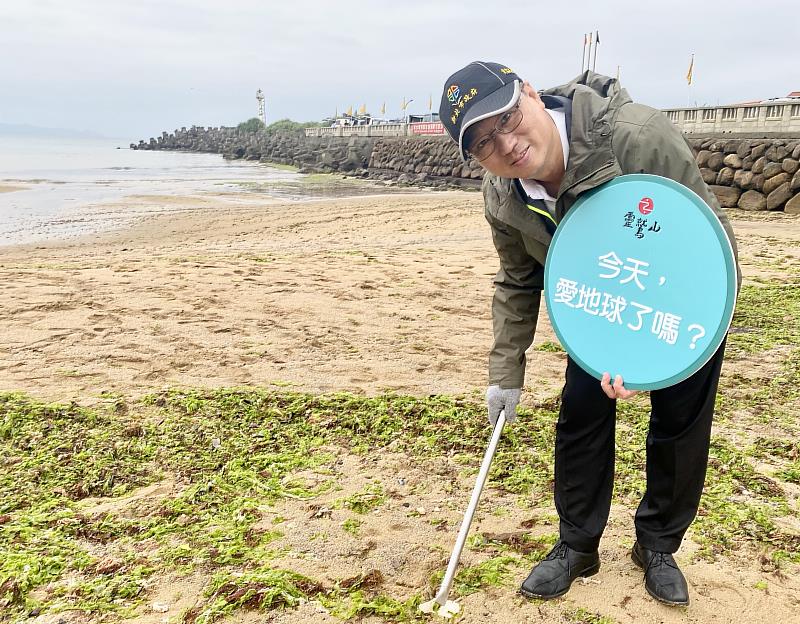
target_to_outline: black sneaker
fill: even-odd
[[[519,591],[524,597],[542,599],[550,599],[558,597],[566,593],[575,579],[579,577],[588,577],[597,573],[600,568],[599,556],[597,551],[586,553],[577,551],[571,548],[563,541],[559,541],[550,552],[545,559],[535,566],[527,578],[522,584]]]
[[[689,604],[688,588],[685,578],[671,554],[649,550],[641,546],[638,541],[634,544],[631,554],[632,559],[645,573],[645,584],[647,592],[655,599],[665,604],[673,606],[685,606]]]

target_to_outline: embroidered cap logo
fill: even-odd
[[[447,97],[450,102],[455,105],[458,101],[460,94],[460,87],[457,85],[451,85],[447,91]]]

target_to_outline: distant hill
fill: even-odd
[[[31,137],[81,138],[92,139],[101,139],[106,137],[99,133],[88,131],[79,131],[70,129],[41,127],[25,124],[8,124],[0,123],[0,136]]]

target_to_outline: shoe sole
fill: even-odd
[[[645,588],[648,594],[657,601],[668,606],[688,606],[689,601],[670,601],[658,596],[650,590],[650,589],[645,582]],[[639,558],[633,549],[631,552],[631,558],[633,561],[641,570],[646,571],[644,563]]]
[[[571,587],[572,583],[562,592],[555,594],[549,594],[547,595],[539,594],[526,590],[521,586],[518,592],[526,598],[548,600],[557,598],[567,593]],[[600,562],[586,569],[577,575],[576,578],[582,578],[590,577],[598,573],[600,569]]]

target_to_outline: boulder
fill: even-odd
[[[787,184],[787,189],[789,189],[789,182],[791,177],[787,172],[782,172],[766,180],[763,185],[763,193],[768,196],[779,187],[785,183]]]
[[[800,189],[800,171],[798,171],[793,177],[790,183],[790,187],[792,191],[795,191]]]
[[[777,210],[783,207],[783,206],[788,200],[792,198],[792,194],[788,180],[767,195],[767,210]]]
[[[700,169],[701,176],[706,184],[715,184],[717,177],[718,173],[711,169],[705,168]]]
[[[782,170],[791,175],[797,172],[800,167],[800,161],[791,158],[787,158],[782,161]]]
[[[752,188],[759,191],[762,191],[764,183],[764,178],[763,174],[754,174],[751,184]]]
[[[717,185],[721,185],[730,186],[733,182],[734,178],[735,170],[729,167],[725,167],[720,170],[717,176],[716,183]]]
[[[712,154],[712,152],[708,150],[702,150],[697,154],[696,161],[699,168],[703,168],[707,166],[708,161]]]
[[[723,208],[735,207],[741,194],[740,190],[734,187],[717,185],[709,185],[709,188],[714,194]]]
[[[780,162],[790,154],[790,150],[787,150],[786,146],[780,145],[773,145],[766,150],[765,155],[767,159],[773,162]]]
[[[751,155],[744,157],[742,160],[742,168],[746,170],[751,170],[753,164],[755,160]]]
[[[747,140],[742,140],[740,143],[738,148],[736,152],[739,157],[743,159],[749,156],[751,152],[751,142]]]
[[[782,164],[774,162],[767,162],[764,167],[763,172],[766,179],[769,179],[783,171]]]
[[[737,204],[740,209],[751,211],[761,211],[766,210],[767,203],[766,198],[762,193],[754,190],[748,190],[741,195]]]
[[[796,146],[792,152],[792,153],[791,157],[796,160],[800,160],[800,144]]]
[[[754,159],[757,159],[764,155],[768,147],[768,143],[761,143],[756,145],[752,148],[751,155]]]
[[[723,163],[728,167],[735,169],[742,169],[742,158],[735,153],[730,153],[724,157]]]
[[[729,154],[736,153],[742,141],[741,139],[729,139],[724,145],[722,150],[724,154]]]
[[[795,194],[784,206],[784,211],[788,214],[800,214],[800,194]]]
[[[709,158],[707,163],[707,167],[717,172],[723,168],[724,164],[724,155],[720,152],[714,152]]]
[[[751,171],[740,169],[735,172],[733,181],[735,185],[745,190],[750,189],[754,175]]]
[[[751,169],[754,173],[758,174],[762,173],[767,162],[767,159],[763,156],[756,158],[753,164]],[[755,157],[755,149],[753,155]]]

